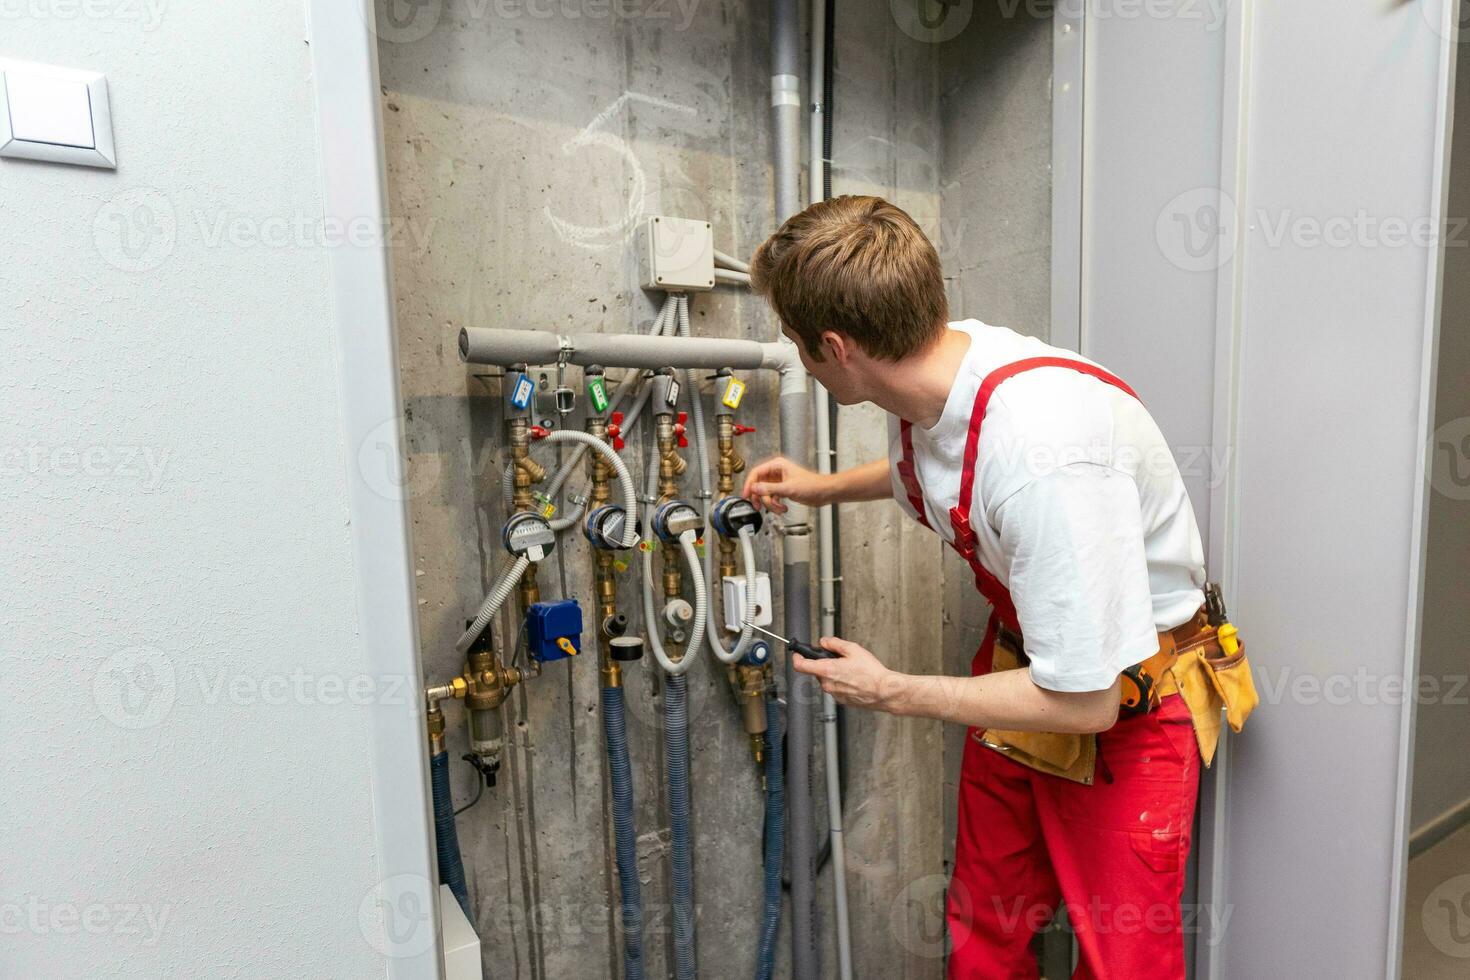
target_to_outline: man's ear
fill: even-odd
[[[852,348],[850,339],[834,331],[824,331],[821,335],[821,346],[825,355],[836,361],[840,365],[845,366],[851,358]]]

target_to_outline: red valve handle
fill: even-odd
[[[755,432],[757,427],[737,423],[733,427],[733,433],[735,436],[739,436]]]
[[[677,422],[674,428],[677,438],[677,445],[681,448],[687,448],[689,444],[686,432],[686,426],[688,415],[687,411],[680,411],[677,415]]]
[[[540,440],[550,436],[550,431],[542,426],[533,424],[529,426],[528,431],[532,440]]]
[[[624,419],[624,413],[619,411],[611,413],[611,422],[608,427],[607,431],[612,438],[612,443],[613,447],[616,451],[620,451],[625,448],[625,443],[622,437],[622,423]]]

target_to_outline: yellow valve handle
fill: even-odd
[[[570,656],[574,656],[578,654],[578,650],[568,637],[562,637],[557,640],[558,647],[564,652]]]

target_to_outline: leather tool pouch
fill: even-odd
[[[1090,735],[990,730],[975,733],[975,737],[984,745],[1027,767],[1084,784],[1093,783],[1096,758],[1097,737]],[[1019,668],[1024,665],[1023,655],[1009,635],[1003,633],[996,638],[991,669],[995,672]]]

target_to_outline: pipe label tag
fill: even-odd
[[[722,398],[722,404],[733,410],[738,408],[746,389],[746,384],[732,376],[728,380]]]
[[[587,391],[590,403],[596,413],[602,413],[607,410],[609,403],[605,387],[605,381],[602,376],[594,375],[587,381]]]
[[[535,390],[535,383],[526,374],[521,374],[516,382],[511,395],[511,404],[516,408],[522,410],[527,409]]]
[[[668,387],[667,404],[671,408],[677,405],[680,390],[680,386],[678,380],[671,380]]]

